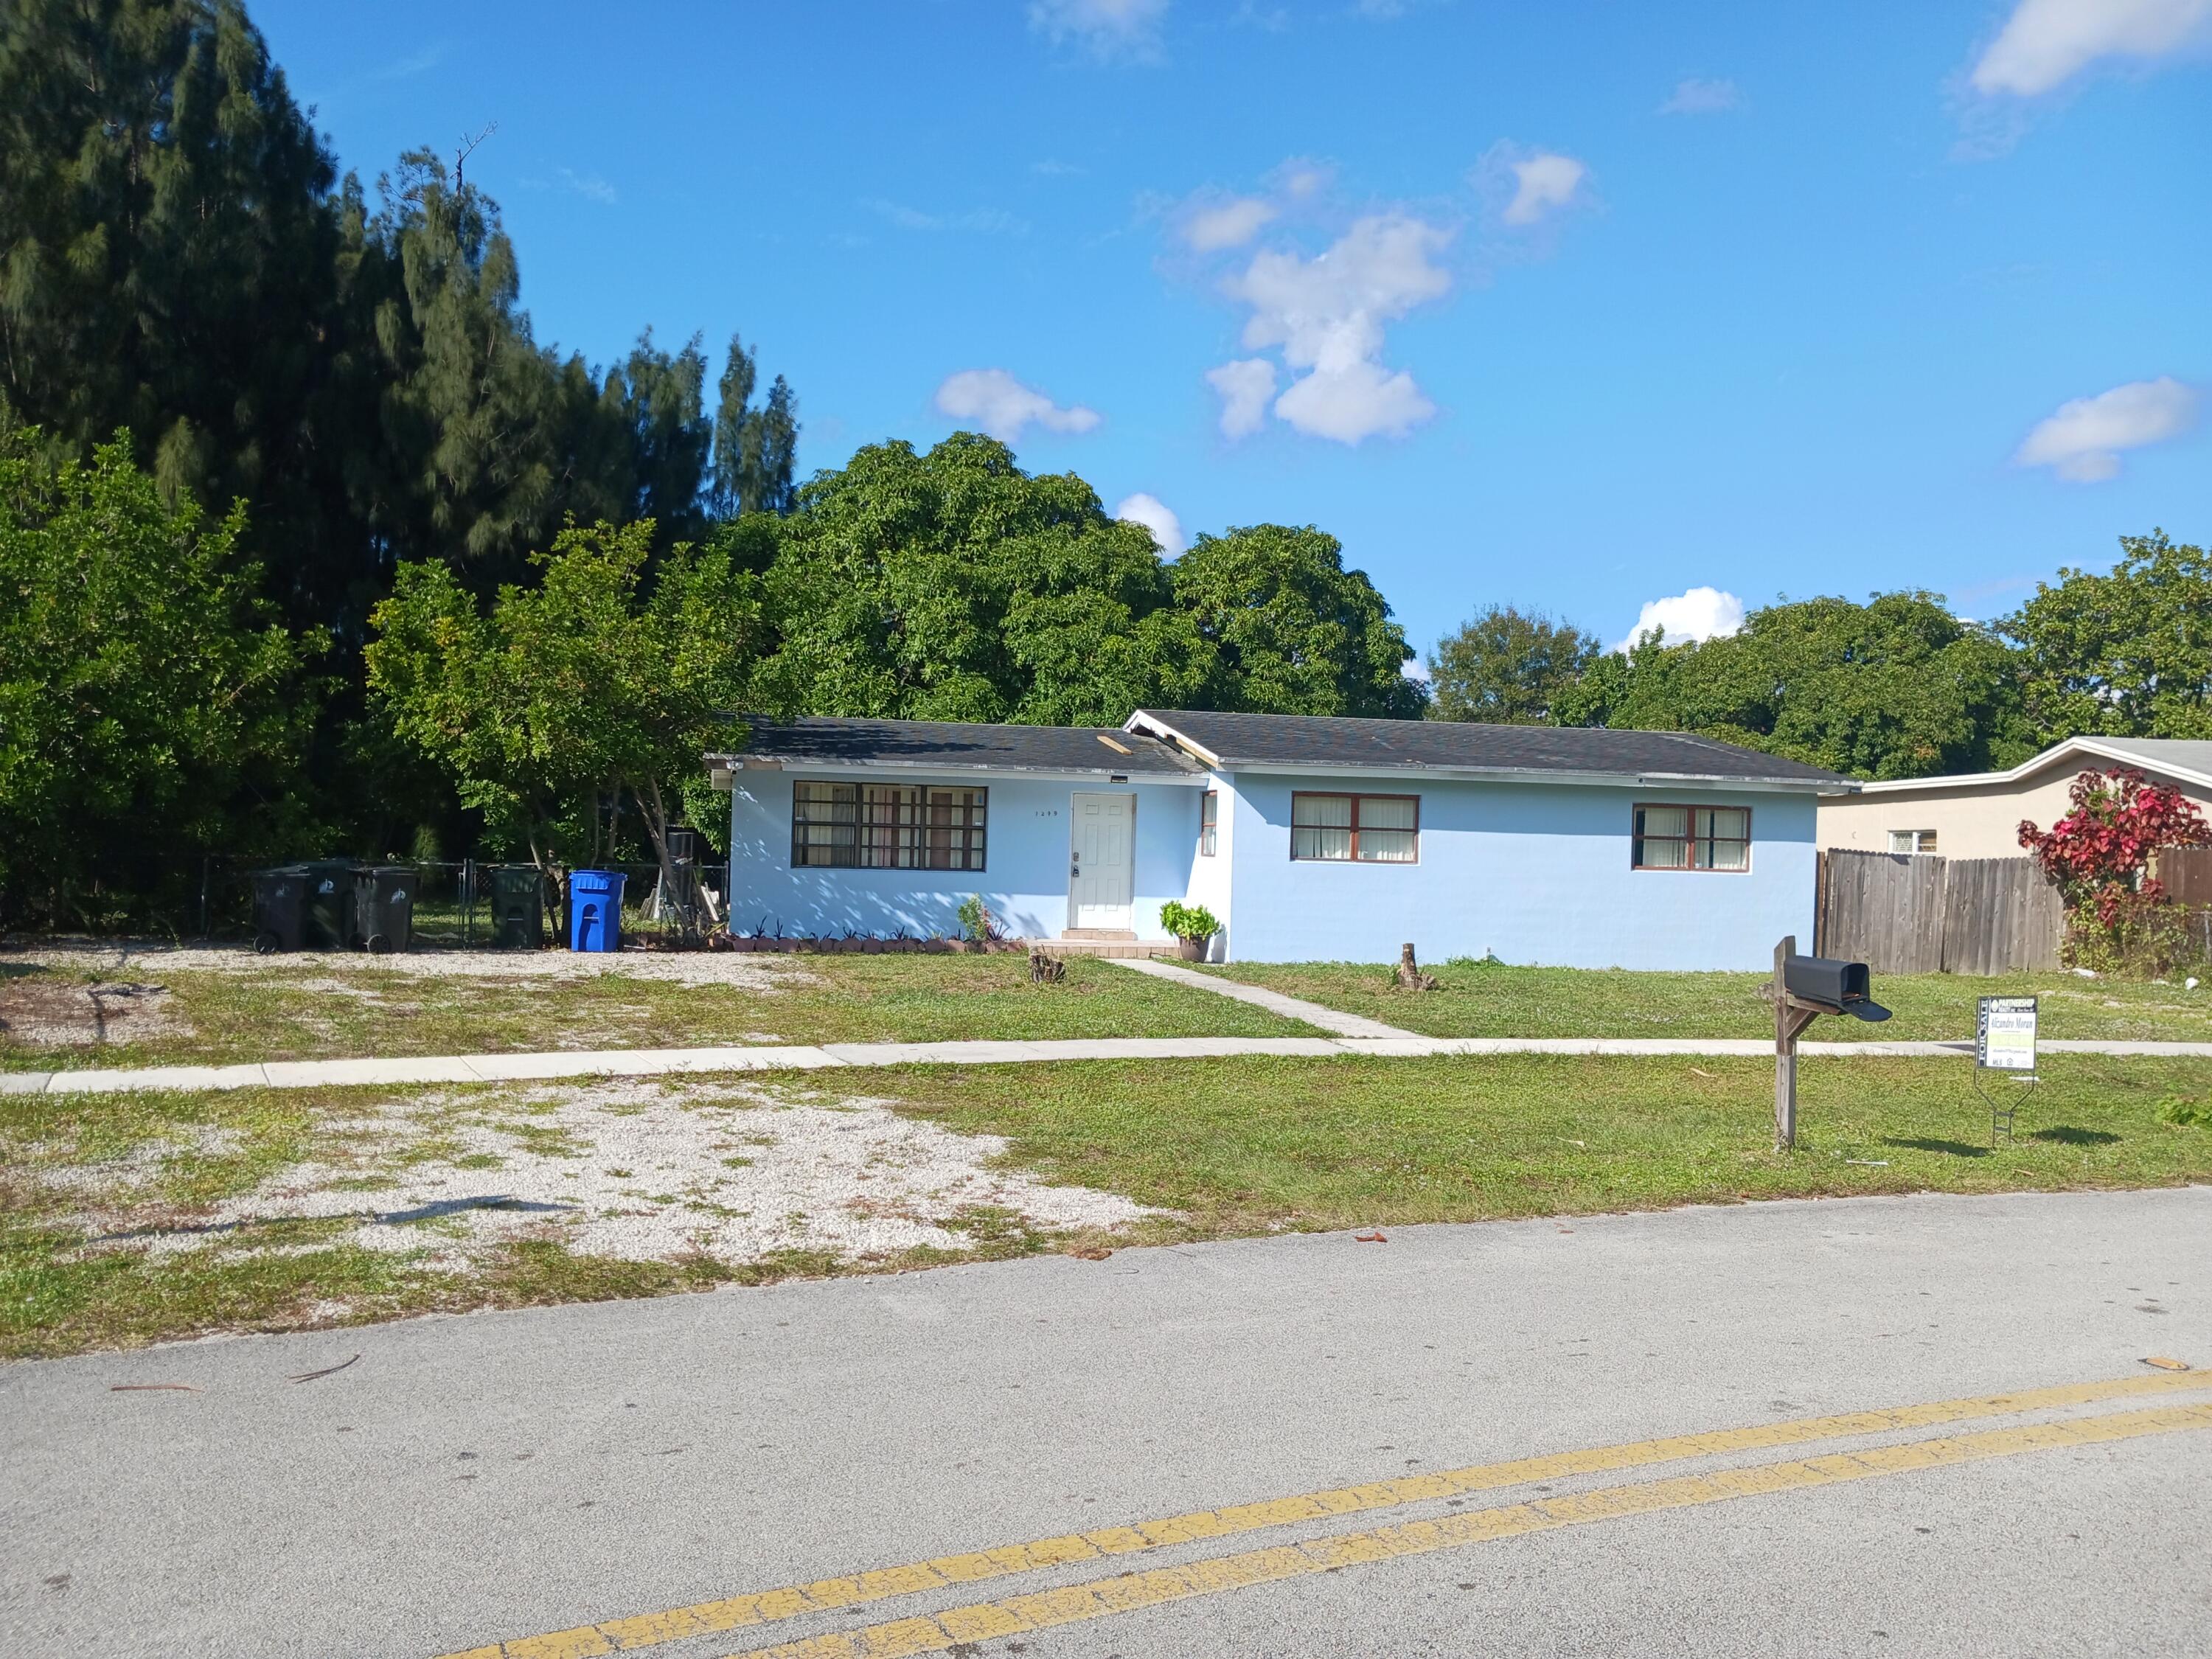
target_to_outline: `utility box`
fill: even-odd
[[[494,950],[539,950],[544,944],[544,911],[542,873],[533,866],[500,866],[489,868],[490,938]]]
[[[294,866],[252,872],[255,951],[261,954],[297,951],[301,946],[307,875],[304,867]]]
[[[1870,1000],[1870,970],[1865,963],[1791,955],[1784,962],[1784,990],[1798,1001],[1832,1014],[1848,1014],[1864,1021],[1877,1022],[1890,1018],[1890,1011]]]
[[[376,866],[360,870],[356,875],[355,921],[356,939],[372,954],[408,951],[411,945],[411,908],[417,884],[417,871],[403,866]]]

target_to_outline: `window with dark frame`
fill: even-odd
[[[1419,796],[1377,795],[1294,792],[1290,856],[1295,861],[1418,862]]]
[[[1198,851],[1200,856],[1212,857],[1217,854],[1219,792],[1207,791],[1202,796],[1200,824]]]
[[[1751,841],[1750,809],[1740,807],[1706,807],[1653,804],[1633,807],[1632,866],[1638,870],[1749,872]]]
[[[792,864],[793,867],[853,867],[981,871],[985,868],[988,789],[800,781],[793,786]]]

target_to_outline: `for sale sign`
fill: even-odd
[[[1985,997],[1979,999],[1977,1032],[1977,1063],[1980,1067],[2028,1072],[2035,1071],[2038,1000],[2032,996],[2020,997]]]

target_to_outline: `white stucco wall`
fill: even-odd
[[[1409,940],[1425,962],[1492,952],[1510,963],[1656,969],[1764,969],[1779,938],[1794,933],[1806,949],[1813,938],[1815,889],[1814,804],[1809,793],[1293,776],[1243,772],[1233,777],[1235,850],[1229,960],[1390,962]],[[1415,793],[1420,797],[1419,862],[1407,865],[1291,860],[1289,854],[1292,791]],[[1753,845],[1749,872],[1634,871],[1631,866],[1632,807],[1638,802],[1750,807]]]
[[[957,934],[957,907],[979,892],[1006,932],[1033,939],[1058,937],[1066,927],[1070,868],[1070,799],[1076,791],[1127,793],[1134,797],[1134,930],[1141,939],[1164,939],[1158,918],[1162,902],[1187,896],[1197,834],[1200,789],[1187,785],[1106,782],[1093,777],[799,769],[788,771],[738,771],[732,803],[731,926],[748,933],[766,924],[786,933]],[[988,788],[986,866],[982,872],[809,867],[794,870],[790,863],[793,782],[800,779]]]

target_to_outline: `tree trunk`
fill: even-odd
[[[667,842],[668,817],[657,779],[647,779],[641,791],[634,784],[631,793],[637,800],[656,854],[662,893],[673,898],[683,938],[688,942],[696,940],[700,934],[696,908],[689,900],[689,894],[678,881]]]

